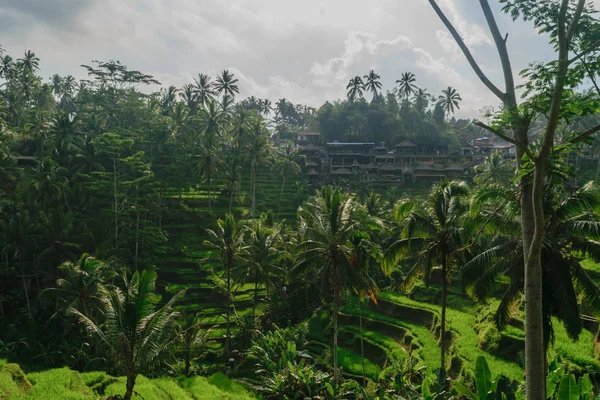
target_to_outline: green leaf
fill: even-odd
[[[551,398],[556,390],[564,374],[563,368],[554,361],[550,365],[550,370],[546,382],[546,394],[547,398]]]
[[[557,397],[558,400],[579,400],[579,393],[575,379],[573,375],[569,374],[562,377],[558,390]]]
[[[467,386],[460,382],[455,382],[453,385],[454,390],[456,391],[458,395],[463,396],[469,399],[474,400],[479,400],[478,398]]]
[[[475,377],[477,392],[479,399],[486,399],[487,395],[490,391],[492,387],[491,377],[491,373],[487,363],[484,356],[479,356],[476,360]]]
[[[583,399],[588,398],[588,399],[593,397],[593,387],[590,379],[589,374],[585,374],[580,378],[578,383],[579,395],[581,399]]]

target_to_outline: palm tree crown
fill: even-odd
[[[235,78],[233,73],[231,73],[227,70],[223,70],[217,78],[214,86],[216,90],[217,94],[227,96],[234,98],[235,94],[239,93],[239,89],[237,83],[240,81],[236,78]]]
[[[376,74],[374,70],[370,70],[368,74],[364,76],[364,89],[370,91],[373,95],[374,98],[377,94],[380,89],[381,91],[382,85],[380,81],[380,75]]]
[[[357,97],[362,99],[363,95],[364,84],[362,80],[359,76],[356,76],[350,80],[346,87],[348,91],[347,96],[350,101],[354,101]]]
[[[449,86],[448,88],[442,91],[442,95],[439,96],[439,101],[445,109],[446,113],[450,114],[455,112],[455,108],[460,110],[459,103],[462,99],[460,95],[457,90]]]
[[[400,97],[407,99],[414,93],[417,88],[415,84],[416,79],[414,74],[411,72],[403,72],[400,80],[395,80],[398,85],[398,90]]]

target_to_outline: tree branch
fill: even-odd
[[[502,102],[506,102],[506,94],[501,91],[498,87],[494,85],[484,73],[479,66],[461,37],[454,27],[437,4],[435,0],[429,0],[430,4],[440,19],[453,37],[467,59],[467,60],[476,74],[486,87],[496,95]]]
[[[492,11],[487,0],[480,0],[480,4],[493,38],[498,52],[502,67],[505,83],[505,102],[507,103],[507,107],[512,113],[517,109],[516,96],[514,80],[511,64],[506,45],[508,34],[503,38],[501,34]]]
[[[573,138],[568,141],[567,140],[567,144],[574,144],[580,142],[584,140],[591,135],[595,133],[600,132],[600,125],[597,125],[579,134]]]
[[[569,60],[569,65],[578,60],[582,57],[586,55],[590,52],[596,50],[600,45],[600,39],[587,46],[579,53],[576,56]]]
[[[529,148],[525,146],[521,146],[515,139],[511,138],[500,131],[480,121],[474,121],[473,124],[487,130],[492,133],[498,136],[504,140],[516,146],[517,147],[522,148],[525,153],[533,160],[536,158]]]
[[[584,8],[586,0],[579,0],[575,12],[567,30],[566,37],[567,45],[570,45],[573,36],[576,28],[578,24]]]

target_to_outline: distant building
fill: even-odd
[[[310,143],[316,144],[320,143],[320,132],[308,131],[301,131],[303,132],[298,132],[296,138],[296,142],[297,146],[302,146],[306,145]]]
[[[335,141],[326,144],[326,153],[329,163],[330,173],[334,176],[352,175],[356,173],[360,170],[370,170],[376,168],[375,162],[375,143],[371,142],[360,143],[344,142]]]

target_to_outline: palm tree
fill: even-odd
[[[473,179],[475,183],[482,186],[495,185],[499,185],[507,187],[510,185],[511,178],[514,177],[515,167],[513,161],[505,157],[501,151],[497,151],[486,157],[483,163],[476,166],[475,169],[476,174]]]
[[[240,81],[236,78],[235,78],[233,73],[231,73],[227,70],[223,70],[217,78],[214,86],[217,94],[227,96],[234,98],[236,94],[240,93],[237,84]]]
[[[175,344],[176,334],[174,327],[179,314],[173,311],[173,304],[183,295],[183,291],[172,297],[167,303],[157,310],[155,308],[155,285],[157,274],[153,271],[145,270],[141,272],[136,271],[130,280],[124,275],[124,291],[117,287],[112,288],[100,287],[100,296],[104,305],[105,321],[100,325],[88,316],[73,308],[69,311],[80,320],[90,333],[95,334],[106,347],[115,364],[126,377],[126,389],[123,400],[131,400],[137,376],[144,370],[149,370],[160,362],[162,356]]]
[[[263,100],[262,101],[261,108],[261,112],[265,117],[269,116],[272,113],[273,109],[271,100],[265,99]]]
[[[293,176],[297,176],[301,169],[299,165],[296,161],[298,157],[298,149],[291,144],[287,144],[283,149],[280,149],[276,156],[275,168],[280,171],[282,178],[282,183],[277,212],[277,221],[279,221],[279,217],[282,198],[287,176],[291,175]]]
[[[74,309],[93,320],[100,316],[103,311],[103,302],[101,289],[106,283],[111,281],[116,275],[114,271],[110,266],[88,254],[84,253],[77,262],[68,261],[60,265],[58,269],[63,272],[65,277],[56,280],[56,288],[49,288],[43,292],[56,293],[64,305],[59,310],[66,312]]]
[[[200,314],[184,313],[180,319],[178,326],[179,331],[178,335],[179,339],[179,344],[183,352],[183,357],[185,365],[184,375],[189,377],[190,373],[191,362],[195,354],[204,347],[209,338],[210,329],[203,329]]]
[[[63,79],[58,74],[54,74],[51,78],[51,83],[55,100],[58,102],[63,92]]]
[[[442,305],[441,316],[441,368],[445,370],[446,336],[446,308],[447,286],[451,269],[454,265],[460,265],[464,244],[462,227],[463,219],[468,208],[469,189],[464,182],[454,181],[444,181],[433,186],[426,202],[415,199],[400,200],[395,207],[394,216],[399,228],[399,238],[386,250],[386,259],[394,261],[401,259],[408,260],[414,258],[416,262],[401,283],[400,290],[410,286],[418,274],[423,274],[425,282],[429,282],[434,265],[441,264]]]
[[[194,115],[198,108],[198,97],[195,86],[191,84],[187,84],[182,87],[180,94],[179,92],[180,97],[187,107],[188,107],[190,115]]]
[[[581,305],[596,317],[600,316],[600,290],[581,265],[582,258],[588,258],[600,263],[600,212],[600,190],[592,181],[576,190],[568,190],[550,183],[545,187],[545,202],[546,230],[542,252],[542,260],[544,271],[542,275],[542,294],[545,347],[549,344],[553,335],[552,316],[562,321],[569,336],[575,341],[582,329]],[[495,314],[495,322],[500,330],[507,326],[514,306],[521,298],[524,288],[524,277],[523,254],[521,237],[515,232],[520,232],[520,209],[517,196],[512,195],[504,187],[496,185],[481,189],[474,196],[471,213],[488,222],[485,227],[490,236],[480,236],[480,252],[462,267],[462,280],[468,294],[476,300],[487,299],[497,288],[497,279],[509,277],[510,283],[503,294]]]
[[[381,90],[382,86],[381,82],[380,81],[380,75],[376,74],[374,70],[372,69],[368,74],[364,76],[364,83],[365,81],[364,88],[366,90],[372,92],[374,99],[377,95],[379,90]]]
[[[252,320],[255,321],[255,313],[258,297],[258,285],[259,281],[264,282],[266,286],[268,295],[268,288],[273,285],[270,278],[270,272],[272,272],[277,268],[281,254],[277,247],[280,239],[278,233],[274,228],[270,228],[259,219],[253,223],[249,230],[247,242],[247,253],[244,258],[244,267],[247,271],[249,276],[253,276],[254,284],[254,298],[252,314]]]
[[[230,328],[231,308],[232,295],[231,290],[231,273],[238,257],[246,251],[245,238],[245,230],[240,222],[236,222],[234,218],[231,214],[227,214],[224,220],[219,220],[216,232],[207,228],[208,239],[202,243],[206,246],[220,251],[216,256],[223,266],[226,275],[227,289],[226,329],[225,352],[227,353],[230,349],[231,332]]]
[[[376,288],[375,282],[369,277],[368,273],[367,266],[372,259],[379,260],[382,256],[381,248],[369,240],[369,235],[365,232],[357,230],[352,233],[351,241],[352,247],[352,265],[354,269],[354,274],[355,280],[351,282],[352,290],[358,294],[359,320],[359,331],[361,351],[361,359],[363,383],[366,387],[364,355],[364,347],[362,327],[362,307],[363,297],[369,298],[376,302],[375,292]]]
[[[209,208],[209,212],[211,212],[212,189],[212,178],[216,172],[221,160],[220,156],[218,152],[219,144],[224,127],[225,121],[225,116],[217,102],[213,100],[209,100],[206,106],[199,111],[197,118],[202,134],[199,146],[198,163],[197,168],[201,176],[206,177],[208,184]]]
[[[338,345],[338,317],[341,299],[342,287],[342,276],[353,275],[351,239],[353,232],[360,228],[360,223],[353,215],[354,203],[352,198],[343,194],[339,189],[328,186],[324,186],[312,200],[300,207],[299,212],[300,224],[304,227],[305,239],[299,246],[303,259],[295,268],[297,274],[301,274],[310,267],[315,268],[314,273],[320,279],[323,296],[326,288],[333,287],[333,359],[334,377],[337,382],[339,376],[337,351]]]
[[[362,98],[363,94],[364,84],[362,80],[359,76],[355,76],[354,78],[350,79],[346,87],[348,91],[347,96],[352,103],[357,97]]]
[[[423,113],[427,107],[431,96],[427,91],[428,90],[424,89],[418,88],[415,93],[413,99],[415,106],[415,108],[418,112]]]
[[[417,87],[415,84],[416,80],[415,75],[411,72],[405,72],[401,74],[401,79],[395,81],[398,86],[398,93],[401,98],[407,99],[416,91]]]
[[[34,53],[29,50],[27,50],[24,55],[24,57],[17,60],[18,64],[22,66],[25,72],[32,75],[39,70],[39,59]]]
[[[256,195],[257,173],[259,166],[266,162],[268,162],[271,149],[269,141],[269,134],[262,118],[253,118],[249,123],[248,148],[247,150],[251,165],[251,184],[252,188],[251,213],[251,217],[254,218],[256,209]]]
[[[215,86],[211,80],[210,76],[200,73],[198,79],[194,79],[195,99],[198,105],[203,106],[207,104],[208,102],[214,98],[215,92],[214,88]]]
[[[449,86],[448,85],[448,89],[442,90],[442,95],[439,96],[439,101],[444,108],[447,114],[454,113],[455,109],[460,109],[459,102],[463,100],[457,90]]]

